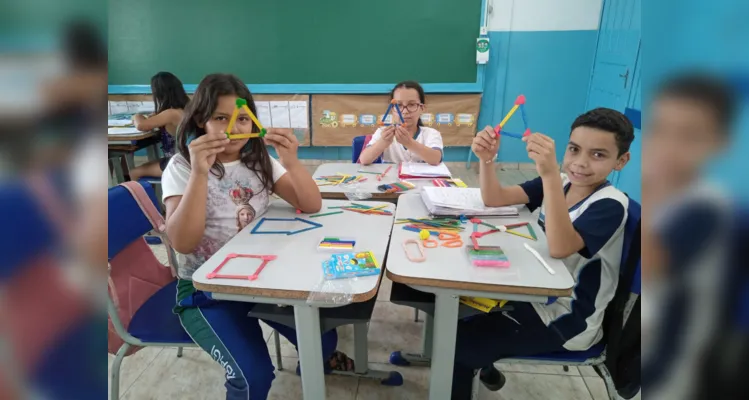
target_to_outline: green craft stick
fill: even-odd
[[[310,214],[309,218],[313,218],[318,217],[330,215],[339,214],[343,213],[343,211],[335,211],[333,212],[323,213],[311,215]]]
[[[538,239],[535,233],[533,228],[532,228],[531,224],[528,224],[527,227],[531,237],[533,237],[534,240],[538,240]]]
[[[326,208],[330,209],[339,209],[348,207],[350,206],[330,206]]]
[[[382,173],[377,172],[363,171],[359,170],[358,172],[357,170],[357,173],[361,173],[370,174],[380,175]]]

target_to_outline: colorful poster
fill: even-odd
[[[384,117],[385,123],[393,123],[393,114],[385,115],[389,102],[388,95],[313,95],[312,100],[313,146],[350,146],[354,137],[364,135],[373,134]],[[475,134],[481,98],[481,94],[457,94],[455,95],[427,95],[425,107],[420,118],[422,125],[439,130],[446,146],[469,146]]]

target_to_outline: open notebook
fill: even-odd
[[[430,214],[437,216],[457,216],[461,215],[472,216],[516,216],[519,214],[517,206],[500,207],[485,207],[481,195],[480,189],[476,188],[434,187],[423,187],[421,193],[422,199]]]
[[[403,179],[416,178],[451,178],[451,173],[444,163],[434,166],[426,163],[418,162],[402,162],[399,167],[399,178]]]

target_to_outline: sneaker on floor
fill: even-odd
[[[491,391],[497,391],[501,389],[505,384],[506,380],[503,374],[493,365],[482,368],[479,373],[481,381],[486,388]]]

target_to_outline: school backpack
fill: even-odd
[[[166,228],[164,219],[157,210],[152,199],[140,183],[129,181],[109,189],[109,250],[109,266],[108,291],[123,327],[127,331],[131,320],[140,307],[155,293],[165,286],[173,283],[176,277],[175,264],[170,246],[165,234]],[[162,237],[162,241],[166,247],[170,265],[166,266],[158,260],[142,236],[152,230]],[[110,316],[108,322],[108,352],[114,355],[125,342],[116,332]],[[130,355],[138,351],[140,347],[132,346],[125,355]]]

